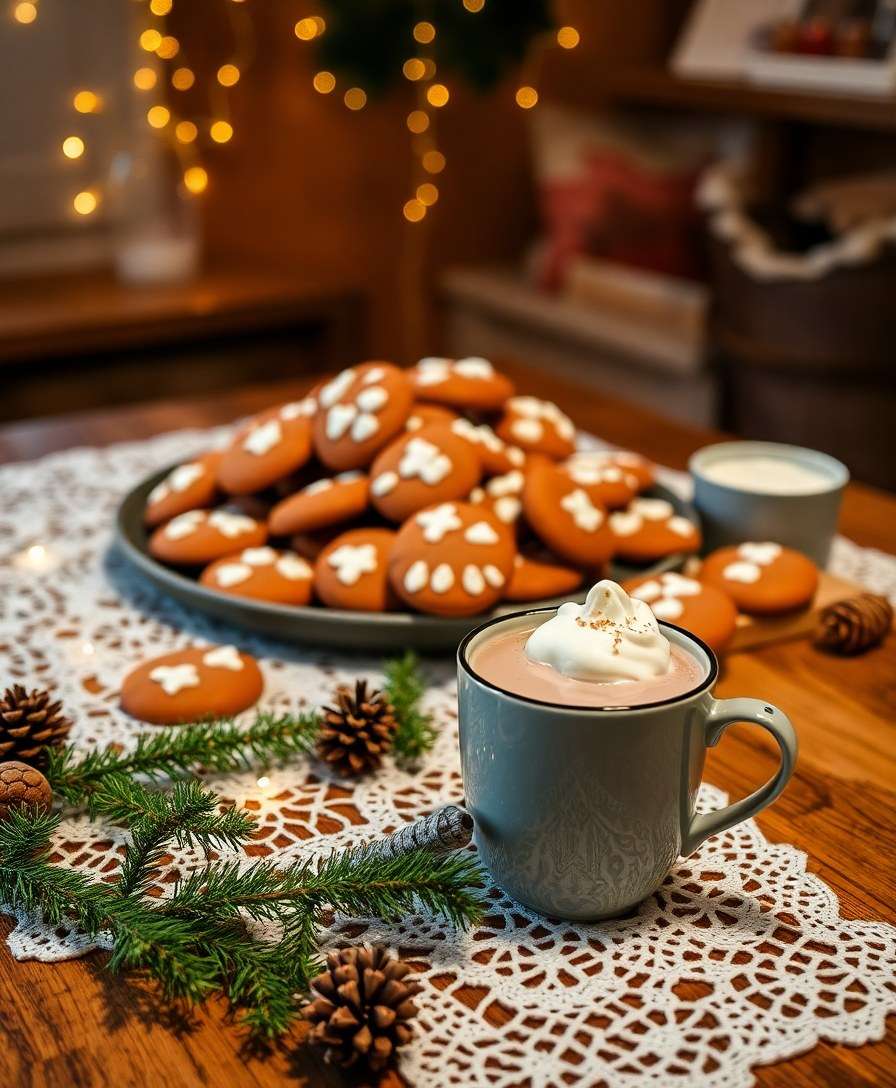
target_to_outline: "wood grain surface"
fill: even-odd
[[[729,657],[716,692],[721,696],[760,695],[785,709],[798,727],[801,751],[794,778],[778,802],[757,819],[768,840],[790,842],[810,855],[808,866],[838,893],[844,917],[896,921],[896,745],[896,638],[858,659],[841,659],[820,653],[803,640],[780,643]],[[100,956],[59,964],[15,963],[4,946],[0,951],[0,1067],[8,1084],[57,1087],[110,1085],[340,1085],[347,1082],[299,1047],[286,1048],[264,1059],[241,1052],[239,1038],[216,1005],[197,1015],[192,1022],[170,1021],[151,987],[122,981],[103,972]],[[249,389],[239,394],[187,403],[165,403],[7,427],[0,431],[0,460],[19,460],[80,444],[105,444],[186,426],[212,425],[297,394],[309,385],[307,380],[286,387]],[[684,468],[690,452],[719,436],[678,425],[552,377],[510,368],[525,391],[554,398],[581,426],[610,441],[637,449],[672,467]],[[780,1088],[879,1086],[896,1083],[896,1035],[891,1028],[884,1041],[858,1048],[822,1043],[795,1060],[755,1069],[758,1085]],[[762,731],[738,725],[709,754],[705,778],[736,796],[742,796],[771,774],[776,758]],[[860,543],[896,553],[896,497],[851,484],[844,505],[840,531]],[[382,1081],[393,1088],[401,1082],[394,1073]]]

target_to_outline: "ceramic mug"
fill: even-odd
[[[625,913],[660,886],[678,856],[692,854],[705,839],[755,815],[775,799],[790,778],[797,752],[797,738],[788,717],[766,701],[748,698],[717,700],[711,694],[719,673],[715,655],[701,640],[672,624],[659,623],[667,638],[697,658],[706,675],[700,684],[687,694],[630,708],[575,707],[535,700],[505,691],[477,675],[469,660],[482,641],[515,628],[535,627],[555,614],[553,607],[496,618],[468,633],[458,648],[458,697],[461,764],[466,804],[475,822],[475,836],[480,856],[496,883],[517,901],[541,913],[572,920],[595,920]],[[695,805],[707,748],[715,745],[731,723],[753,722],[773,734],[781,750],[777,774],[749,796],[708,814],[696,814]]]

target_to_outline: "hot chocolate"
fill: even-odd
[[[628,596],[617,584],[605,580],[592,587],[584,605],[564,603],[548,621],[510,623],[472,649],[470,664],[478,676],[504,690],[535,700],[579,707],[629,707],[655,703],[687,694],[699,685],[707,672],[694,656],[665,638],[649,606]]]

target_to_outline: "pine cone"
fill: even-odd
[[[52,790],[47,780],[37,769],[18,761],[0,762],[0,820],[5,820],[12,808],[27,806],[47,812],[52,804]]]
[[[834,603],[821,611],[814,637],[814,643],[817,647],[844,655],[859,654],[883,641],[892,624],[893,608],[885,597],[865,593],[853,598]]]
[[[71,721],[62,715],[60,702],[50,702],[50,694],[44,690],[34,689],[29,693],[20,684],[6,690],[0,702],[0,760],[18,760],[33,766],[42,767],[46,760],[46,748],[60,746],[65,740],[71,728]]]
[[[409,965],[396,959],[383,946],[346,948],[328,953],[327,960],[328,968],[309,982],[314,997],[304,1010],[304,1017],[314,1025],[309,1036],[310,1042],[323,1048],[326,1060],[347,1068],[356,1067],[378,1072],[394,1059],[397,1049],[408,1042],[413,1032],[409,1024],[417,1010],[412,999],[423,988],[416,982],[405,979],[411,970]]]
[[[323,708],[323,718],[316,748],[318,757],[343,776],[357,776],[379,767],[383,757],[391,748],[397,726],[392,705],[388,703],[382,693],[377,691],[368,692],[366,680],[357,680],[353,693],[350,687],[339,688],[335,694],[337,706]]]

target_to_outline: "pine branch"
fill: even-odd
[[[389,702],[393,705],[398,726],[393,739],[393,750],[399,766],[410,767],[417,763],[434,745],[438,734],[431,715],[418,709],[426,687],[417,656],[409,650],[403,657],[388,661],[385,666],[386,681],[384,691]]]

